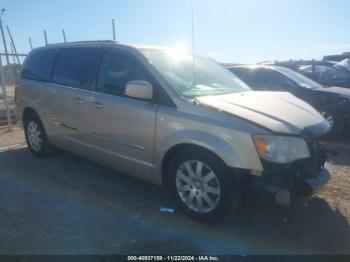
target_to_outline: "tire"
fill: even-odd
[[[343,131],[344,127],[344,119],[342,115],[342,114],[335,112],[328,111],[324,110],[326,111],[321,111],[320,113],[331,126],[331,127],[330,131],[326,134],[325,134],[323,138],[327,140],[335,140],[339,138]]]
[[[25,137],[27,145],[31,153],[35,156],[41,158],[47,157],[49,153],[49,145],[46,133],[42,123],[40,119],[37,114],[33,113],[25,117],[24,121],[24,125]]]
[[[223,161],[213,154],[204,150],[192,148],[182,150],[176,154],[169,165],[168,174],[169,187],[175,200],[180,208],[189,215],[194,218],[205,222],[216,223],[222,221],[238,209],[240,201],[240,195],[235,178]]]

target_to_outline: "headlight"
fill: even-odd
[[[307,145],[304,139],[297,137],[282,136],[268,135],[254,135],[253,139],[260,157],[268,161],[279,163],[283,164],[290,163],[296,160],[310,157],[310,153]]]

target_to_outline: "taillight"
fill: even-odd
[[[15,84],[14,97],[14,99],[17,104],[18,101],[17,100],[19,95],[20,87],[19,83],[17,81]]]

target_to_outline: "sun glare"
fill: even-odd
[[[181,43],[178,43],[176,44],[168,50],[168,54],[171,59],[174,63],[177,63],[184,59],[185,57],[189,55],[187,51],[187,48],[185,44]]]

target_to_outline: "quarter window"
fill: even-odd
[[[103,55],[98,76],[96,90],[98,92],[119,96],[124,96],[125,86],[130,81],[138,80],[151,82],[149,75],[145,71],[141,64],[140,64],[134,59],[126,55],[117,53],[111,53]]]
[[[59,52],[56,64],[53,77],[53,81],[54,83],[77,88],[82,89],[90,89],[93,76],[97,64],[98,58],[98,53],[95,49],[87,48],[63,49]]]
[[[26,63],[22,73],[22,78],[45,82],[51,81],[50,80],[50,78],[52,69],[56,54],[56,50],[52,49],[48,50],[40,50],[36,51],[31,55]]]

